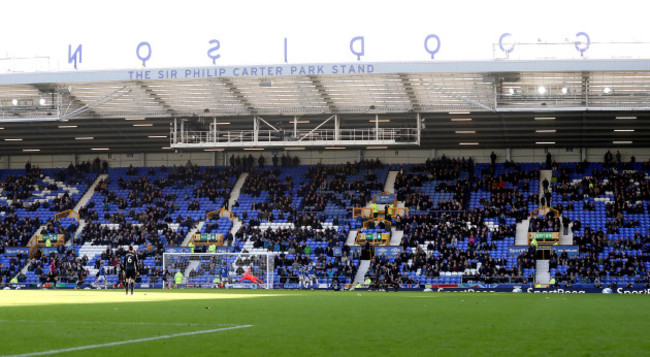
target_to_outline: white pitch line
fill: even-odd
[[[136,339],[99,344],[89,345],[69,348],[28,353],[2,356],[3,357],[20,357],[37,356],[54,354],[84,350],[99,348],[116,346],[133,343],[146,342],[177,337],[203,334],[251,327],[254,325],[239,325],[241,326],[236,326],[214,329],[196,331],[180,333],[176,334],[151,337]]]

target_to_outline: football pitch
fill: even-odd
[[[122,290],[0,290],[0,356],[36,356],[47,355],[86,356],[422,356],[436,355],[465,356],[488,355],[496,356],[539,355],[578,356],[599,355],[648,355],[650,350],[649,326],[650,296],[644,295],[471,293],[393,292],[214,290],[187,289],[183,290],[137,290],[133,296],[125,296]]]

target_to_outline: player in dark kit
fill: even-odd
[[[133,296],[134,284],[137,271],[137,262],[138,262],[136,254],[134,252],[133,246],[129,246],[129,251],[124,257],[124,261],[123,263],[125,275],[125,284],[124,284],[126,291],[127,296],[130,284],[131,294]]]

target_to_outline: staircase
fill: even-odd
[[[85,243],[79,250],[78,257],[88,256],[88,264],[92,264],[93,258],[99,255],[106,250],[108,246],[104,245],[93,245],[90,243]],[[95,269],[94,265],[87,265],[85,267],[89,272],[88,276],[94,277],[97,272],[97,269]]]
[[[536,276],[535,283],[538,284],[549,284],[550,279],[549,260],[537,260],[536,263]]]
[[[353,284],[363,283],[364,281],[365,276],[369,268],[370,264],[370,260],[361,260],[356,274],[354,279]]]
[[[385,186],[384,191],[389,192],[397,193],[394,186],[396,178],[400,171],[395,171],[389,171],[387,177]],[[389,243],[390,246],[400,246],[404,234],[403,230],[397,230],[394,226],[391,229],[391,239]],[[396,207],[404,207],[404,201],[399,201],[396,203]]]
[[[229,231],[232,236],[235,237],[236,232],[240,229],[243,224],[243,223],[237,216],[233,216],[233,223],[231,228],[230,231]],[[231,244],[234,243],[234,238],[233,241]]]
[[[183,273],[184,276],[183,277],[182,283],[185,284],[187,283],[190,272],[197,268],[200,263],[200,261],[195,260],[191,260]]]
[[[389,244],[391,246],[397,246],[401,245],[401,241],[403,237],[404,233],[402,230],[397,230],[395,227],[391,228],[391,238]]]
[[[248,172],[243,172],[239,177],[236,182],[232,189],[228,207],[233,207],[234,203],[239,198],[241,190],[245,181],[249,174]],[[233,216],[233,223],[231,228],[229,232],[234,237],[237,232],[243,224],[240,218],[236,216]]]
[[[543,182],[545,178],[549,183],[549,189],[552,193],[551,177],[552,179],[552,170],[540,170],[539,185],[539,196],[540,198],[544,196]]]
[[[42,180],[45,185],[53,184],[57,186],[64,191],[70,194],[75,194],[80,193],[76,187],[70,187],[61,181],[57,181],[52,178],[46,175]],[[51,194],[53,193],[48,189],[46,189],[40,192],[34,192],[33,195],[35,198],[40,197],[37,201],[44,202],[57,197],[61,197],[65,194],[60,192],[57,196]]]
[[[238,198],[242,187],[248,174],[247,172],[243,172],[238,178],[233,187],[231,191],[231,195],[228,203],[228,207],[232,207],[234,203]],[[190,242],[194,234],[198,233],[205,224],[205,220],[201,220],[195,227],[189,230],[181,246],[187,246]],[[233,225],[230,230],[230,233],[234,236],[237,231],[242,224],[240,220],[235,216],[233,220]]]
[[[87,190],[77,203],[73,209],[76,213],[77,212],[90,201],[94,193],[96,188],[100,182],[108,177],[108,174],[99,174],[93,183]]]
[[[345,245],[348,246],[355,246],[357,234],[358,234],[358,230],[354,229],[349,231],[347,239]]]
[[[181,245],[182,246],[187,246],[191,240],[194,234],[195,234],[201,230],[205,223],[205,221],[199,221],[199,223],[193,228],[189,230],[184,240]]]
[[[83,231],[83,230],[87,224],[86,220],[80,218],[79,223],[77,230],[75,232],[74,238],[80,237]],[[69,240],[66,242],[66,246],[68,246],[72,245],[73,241],[72,243],[73,240]]]
[[[93,245],[89,241],[79,248],[78,256],[80,257],[87,256],[89,265],[85,266],[85,267],[89,272],[88,276],[94,277],[98,270],[93,266],[94,261],[93,258],[95,257],[99,258],[99,256],[109,247],[106,245]],[[134,250],[137,251],[139,247],[138,245],[133,245]],[[128,246],[122,246],[123,249],[128,249]],[[114,251],[120,246],[111,249]]]
[[[527,219],[520,222],[516,224],[516,230],[515,245],[520,246],[524,246],[528,245],[528,231],[530,223],[529,219]]]
[[[89,202],[92,197],[94,193],[96,188],[101,181],[107,179],[109,174],[99,174],[96,178],[92,184],[88,188],[84,194],[76,204],[73,209],[76,213]],[[79,219],[79,224],[77,229],[75,232],[74,238],[80,236],[87,223],[84,219]],[[66,242],[66,246],[72,245],[73,238]]]
[[[396,177],[399,172],[400,171],[389,171],[386,180],[384,188],[384,192],[395,192],[394,185],[396,178]]]
[[[21,273],[26,275],[27,271],[28,273],[29,268],[32,264],[32,260],[28,260],[28,261],[25,265],[16,276]],[[13,279],[13,276],[12,277]]]
[[[249,174],[248,172],[243,172],[239,177],[236,182],[231,191],[231,194],[228,207],[233,207],[234,203],[238,198],[240,194],[241,188],[242,188],[245,181]]]
[[[567,234],[564,234],[564,228],[561,229],[561,232],[560,245],[573,245],[573,234],[572,229],[573,223],[570,223],[569,227],[567,231]]]

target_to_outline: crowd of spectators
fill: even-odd
[[[399,216],[395,218],[397,228],[404,230],[404,237],[401,244],[404,248],[417,246],[429,242],[435,250],[450,244],[455,246],[459,240],[468,239],[468,248],[474,248],[479,244],[487,241],[489,229],[484,220],[489,217],[483,209],[478,208],[470,211],[448,212],[432,212],[424,214],[418,214],[407,217]],[[500,240],[506,237],[514,237],[516,230],[516,225],[506,225],[504,214],[498,218],[498,228],[492,232],[492,239]]]
[[[0,182],[0,186],[7,200],[11,200],[18,204],[19,204],[21,200],[25,200],[31,198],[36,185],[44,176],[43,171],[37,166],[27,165],[24,175],[8,175]],[[13,206],[17,208],[22,206],[17,206],[12,203]],[[46,189],[43,186],[41,190]]]
[[[547,215],[530,217],[529,232],[560,232],[562,225],[561,219],[553,214],[549,214]]]
[[[555,278],[557,282],[566,284],[587,283],[602,284],[607,276],[616,277],[629,277],[634,279],[633,283],[644,284],[650,284],[650,274],[646,268],[646,264],[649,260],[647,256],[637,255],[631,254],[622,250],[617,249],[612,251],[604,258],[598,258],[598,254],[593,251],[582,253],[578,256],[569,256],[565,251],[559,254],[555,253],[551,256],[550,263],[551,268],[556,269]],[[629,248],[635,244],[626,244],[622,245]]]
[[[77,257],[72,249],[60,246],[59,252],[53,252],[49,255],[34,258],[27,269],[37,275],[41,283],[47,282],[54,283],[58,282],[65,283],[76,283],[79,285],[85,281],[89,273],[85,267],[88,263],[88,257]]]
[[[580,204],[583,211],[604,213],[607,219],[599,222],[588,221],[583,229],[580,219],[575,219],[572,226],[574,242],[579,248],[579,255],[570,256],[564,252],[560,254],[554,253],[551,257],[551,268],[556,270],[554,277],[557,283],[573,284],[578,283],[590,283],[601,284],[610,277],[626,278],[626,282],[649,284],[646,264],[650,259],[650,239],[643,233],[641,223],[637,217],[645,212],[644,202],[650,201],[650,184],[646,177],[646,172],[650,167],[645,163],[641,165],[641,172],[632,160],[626,163],[621,162],[621,154],[617,151],[616,160],[608,150],[602,165],[593,165],[586,161],[574,166],[561,167],[556,174],[557,180],[553,190],[560,196],[562,203],[555,207],[567,213]],[[605,197],[605,203],[594,202],[598,197]],[[634,230],[633,237],[629,234]],[[592,228],[591,223],[597,226]]]
[[[247,155],[249,156],[243,155],[244,156],[236,155],[231,155],[229,159],[230,167],[234,169],[238,169],[249,170],[253,169],[256,161],[252,154]],[[287,154],[283,154],[279,159],[277,155],[273,155],[272,162],[274,167],[277,168],[281,164],[282,167],[294,167],[299,165],[300,163],[298,156],[291,157],[291,156]],[[257,160],[258,167],[261,168],[265,165],[266,160],[263,155],[261,155]]]
[[[38,217],[31,218],[27,217],[20,219],[16,213],[6,213],[0,224],[0,240],[3,246],[26,246],[34,233],[42,223]]]
[[[179,246],[185,238],[182,230],[174,230],[164,223],[153,221],[145,224],[136,224],[128,223],[119,225],[119,229],[115,229],[97,222],[89,222],[84,228],[81,235],[74,239],[74,243],[79,245],[90,241],[94,245],[107,245],[115,248],[116,247],[132,244],[137,245],[152,245],[157,253],[162,254],[165,245],[172,246]]]
[[[215,202],[217,198],[223,198],[226,203],[230,198],[230,191],[233,185],[232,178],[240,175],[242,170],[235,168],[227,168],[220,170],[212,168],[207,168],[202,176],[198,177],[201,181],[198,187],[194,189],[194,197],[207,197],[213,202]]]
[[[324,165],[320,164],[310,167],[305,174],[306,182],[298,189],[298,194],[303,197],[302,208],[311,211],[323,211],[328,203],[341,208],[362,207],[371,200],[373,191],[383,191],[384,183],[378,179],[375,170],[384,169],[385,165],[378,160],[362,160],[358,162],[335,165]],[[350,177],[355,178],[350,181]]]
[[[0,263],[0,285],[3,285],[3,283],[9,283],[12,278],[19,272],[27,258],[29,258],[21,254],[19,254],[16,256],[9,257],[8,264]],[[0,245],[0,254],[4,254],[4,247]]]
[[[263,231],[254,226],[249,226],[246,231],[246,235],[253,244],[253,248],[264,248],[270,251],[285,252],[292,254],[300,253],[311,254],[325,253],[325,251],[318,251],[322,247],[317,247],[314,251],[306,243],[308,239],[315,242],[327,242],[329,248],[336,246],[347,239],[345,232],[339,232],[334,227],[323,228],[319,225],[311,227],[279,228],[274,230],[270,228]]]
[[[336,257],[329,256],[318,254],[312,256],[308,254],[286,254],[282,253],[276,256],[274,264],[277,269],[277,273],[280,283],[289,283],[296,284],[300,282],[300,279],[328,279],[336,281],[351,282],[355,275],[358,267],[353,262],[347,251],[340,256]]]
[[[422,165],[416,165],[412,166],[406,171],[402,167],[396,177],[394,185],[398,201],[404,201],[406,207],[413,207],[419,210],[427,211],[432,209],[439,210],[461,210],[465,208],[466,202],[468,195],[468,179],[460,179],[461,172],[467,172],[467,177],[472,177],[474,170],[474,164],[472,159],[451,159],[444,156],[439,159],[429,159]],[[436,191],[441,192],[449,192],[454,193],[454,199],[450,200],[440,201],[435,205],[427,193],[422,193],[422,187],[425,183],[433,180],[454,181],[455,183],[442,182],[436,185]]]
[[[504,214],[508,217],[516,218],[518,222],[529,216],[528,206],[529,199],[522,193],[530,191],[530,181],[539,179],[539,170],[524,170],[519,164],[511,163],[512,167],[512,171],[495,175],[490,175],[487,169],[483,169],[481,175],[470,180],[470,192],[486,191],[491,193],[489,199],[481,198],[480,204],[488,209],[488,216],[497,216]]]
[[[558,231],[567,226],[566,214],[581,206],[584,211],[605,210],[608,219],[601,228],[582,227],[579,218],[573,221],[574,243],[580,247],[580,256],[553,255],[552,266],[566,266],[556,277],[567,282],[589,281],[596,282],[605,274],[645,275],[645,256],[629,255],[626,250],[648,250],[648,241],[645,235],[608,240],[608,235],[620,233],[622,228],[641,228],[640,220],[626,216],[645,213],[645,202],[650,200],[650,182],[641,171],[625,170],[617,154],[617,159],[610,158],[602,168],[593,168],[588,161],[564,168],[552,162],[549,166],[557,169],[556,183],[542,182],[544,195],[524,194],[539,177],[538,170],[525,170],[516,162],[507,162],[507,172],[496,173],[494,164],[475,175],[474,160],[442,157],[400,170],[395,181],[398,199],[420,211],[414,215],[393,217],[395,228],[405,230],[401,244],[405,253],[393,260],[376,256],[371,263],[372,280],[384,286],[410,278],[402,273],[418,271],[426,277],[438,277],[441,272],[463,272],[466,278],[488,282],[522,281],[531,278],[524,276],[523,269],[535,268],[534,252],[522,254],[515,265],[493,257],[495,242],[515,235],[515,225],[506,223],[509,218],[523,219],[529,216],[529,203],[551,204],[551,188],[558,196],[552,204],[562,214],[535,217],[530,220],[530,232]],[[295,165],[291,157],[273,157],[273,169],[265,168],[264,156],[257,159],[249,156],[230,158],[231,167],[223,169],[202,169],[195,165],[159,168],[165,175],[159,178],[152,169],[128,167],[126,177],[117,177],[117,186],[129,194],[112,191],[109,178],[99,184],[95,191],[104,196],[103,204],[91,202],[78,213],[89,222],[75,242],[108,245],[115,255],[106,257],[108,262],[119,256],[118,246],[133,244],[149,247],[143,255],[160,255],[166,246],[180,245],[187,230],[170,229],[170,223],[177,223],[189,229],[195,225],[195,219],[172,214],[180,209],[179,204],[192,212],[204,209],[201,198],[229,200],[233,179],[244,170],[250,171],[241,193],[264,199],[252,203],[253,217],[243,217],[245,223],[235,235],[237,239],[250,239],[254,247],[288,254],[296,258],[283,257],[276,265],[283,269],[284,279],[292,279],[302,266],[316,265],[323,276],[337,274],[350,275],[356,268],[345,250],[340,257],[333,250],[348,238],[346,229],[323,228],[322,224],[328,217],[322,213],[328,205],[344,208],[365,206],[371,199],[373,191],[383,190],[384,184],[375,173],[386,168],[378,159],[338,165],[315,165],[307,169],[303,180],[297,181],[290,175],[282,176],[279,166],[287,167]],[[0,229],[3,246],[24,246],[42,222],[37,219],[19,219],[14,212],[17,208],[38,209],[42,202],[25,207],[23,202],[31,197],[34,189],[57,189],[56,185],[39,187],[43,170],[29,166],[24,176],[6,177],[0,184],[11,203],[3,203]],[[94,162],[80,164],[55,172],[57,180],[69,183],[82,182],[87,174],[108,169]],[[453,199],[434,202],[422,188],[424,184],[437,179],[436,192],[453,193]],[[67,193],[45,204],[57,211],[72,208],[75,203]],[[43,232],[73,235],[76,225],[63,228],[58,222],[48,221]],[[259,229],[260,222],[277,220],[294,223],[297,228]],[[479,192],[490,192],[479,200],[479,208],[466,209],[470,196]],[[164,193],[166,187],[193,188],[185,197]],[[120,226],[114,230],[98,222],[100,217]],[[614,196],[603,204],[592,200],[603,195]],[[614,248],[616,252],[602,258],[605,248]],[[494,219],[496,228],[488,227],[485,219]],[[108,211],[107,205],[117,205],[118,210]],[[344,226],[348,224],[347,217],[336,223]],[[313,247],[308,241],[327,243]],[[296,196],[303,198],[298,206],[294,201]],[[574,173],[584,173],[576,182]]]
[[[385,290],[393,288],[398,291],[400,283],[408,283],[410,278],[406,276],[402,277],[400,273],[400,268],[396,261],[391,262],[391,260],[384,256],[376,256],[371,260],[369,268],[366,274],[366,277],[370,278],[371,282],[370,288],[381,290]]]
[[[257,170],[252,174],[248,175],[240,192],[256,197],[260,196],[264,190],[275,196],[282,196],[291,191],[294,185],[292,177],[288,175],[284,178],[278,177],[274,171],[269,169],[260,169],[262,170]]]
[[[518,256],[516,265],[510,265],[505,258],[498,259],[491,256],[491,251],[495,250],[496,246],[485,242],[472,248],[464,249],[451,245],[444,247],[434,248],[437,254],[433,254],[434,250],[428,248],[426,252],[421,246],[418,246],[409,253],[405,251],[394,261],[393,266],[397,268],[403,265],[402,272],[419,272],[419,275],[428,278],[439,278],[442,272],[459,272],[463,274],[464,281],[479,281],[489,283],[502,283],[521,282],[526,283],[534,277],[524,275],[524,269],[530,269],[535,267],[535,260],[534,251],[529,251]],[[381,261],[386,259],[382,257],[375,257],[371,266],[384,266]]]

